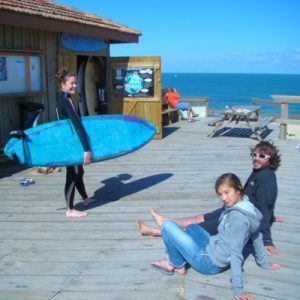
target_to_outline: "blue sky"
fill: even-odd
[[[55,3],[63,4],[98,15],[142,32],[142,35],[138,44],[120,44],[111,46],[111,56],[161,56],[162,64],[162,72],[254,73],[275,73],[300,74],[300,0],[194,0],[178,1],[162,0],[140,1],[108,0],[104,1],[72,0],[59,0]]]

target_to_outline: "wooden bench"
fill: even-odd
[[[271,123],[273,120],[274,122],[275,116],[265,116],[261,118],[255,126],[255,128],[259,129],[266,128],[270,122]]]
[[[162,115],[167,114],[174,112],[177,112],[177,109],[176,109],[169,107],[166,109],[162,110]]]
[[[249,121],[250,120],[246,119],[248,126],[252,131],[252,135],[253,133],[259,140],[263,140],[263,138],[260,133],[261,133],[262,130],[269,129],[268,126],[268,124],[272,122],[275,118],[274,116],[263,116],[259,121],[252,125]],[[226,118],[225,115],[222,115],[215,118],[208,123],[209,126],[215,126],[214,130],[210,133],[209,132],[208,137],[214,136],[215,132],[221,127]]]
[[[273,120],[274,122],[275,116],[264,116],[253,126],[254,128],[252,130],[254,135],[260,140],[264,140],[263,139],[260,134],[260,131],[267,129],[269,129],[268,126]]]
[[[179,121],[179,115],[178,110],[171,107],[168,103],[164,97],[165,91],[165,90],[162,91],[161,106],[162,122],[162,126],[166,126]]]
[[[222,115],[217,117],[216,117],[210,121],[208,122],[208,126],[215,126],[220,122],[224,121],[225,117]]]
[[[170,107],[168,104],[164,104],[163,106],[162,104],[162,126],[166,126],[179,121],[179,117],[178,110],[175,109]]]

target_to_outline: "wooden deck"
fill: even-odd
[[[150,267],[151,261],[162,257],[164,247],[161,239],[141,236],[136,230],[135,220],[140,219],[154,225],[148,210],[153,207],[168,216],[185,216],[213,209],[221,205],[214,192],[214,180],[224,172],[234,172],[245,182],[251,170],[249,147],[255,145],[258,141],[250,138],[228,137],[207,138],[207,134],[212,128],[207,126],[209,118],[192,123],[181,121],[164,128],[165,137],[161,140],[154,140],[137,152],[109,161],[93,164],[85,168],[85,182],[90,195],[94,195],[99,199],[98,203],[89,209],[89,217],[78,220],[66,220],[63,193],[65,172],[46,175],[31,175],[31,169],[24,169],[11,165],[0,165],[0,188],[1,194],[0,229],[0,300],[50,300],[155,299],[178,299],[195,300],[232,299],[228,272],[213,276],[202,275],[190,269],[186,276],[166,276],[157,272]],[[273,237],[282,254],[272,260],[283,265],[282,271],[262,271],[250,258],[245,265],[244,283],[246,291],[252,294],[254,299],[300,299],[300,203],[299,199],[300,179],[300,152],[295,148],[296,140],[278,140],[279,129],[277,125],[271,124],[272,131],[268,138],[274,140],[282,155],[282,164],[277,173],[279,192],[275,214],[286,217],[286,222],[273,224]],[[26,177],[34,178],[37,183],[28,187],[19,186],[19,180]]]

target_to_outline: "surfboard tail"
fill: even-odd
[[[26,150],[26,148],[24,144],[23,138],[18,138],[12,137],[5,146],[4,149],[4,153],[8,158],[12,160],[16,163],[21,165],[25,165],[28,163],[28,159],[26,159],[26,154],[25,156]],[[15,151],[16,149],[17,147],[19,150],[20,151]]]

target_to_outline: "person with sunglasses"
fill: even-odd
[[[279,250],[274,244],[271,235],[271,227],[274,221],[281,222],[285,220],[283,218],[274,216],[274,209],[278,191],[277,186],[277,181],[275,172],[280,165],[281,160],[278,149],[271,143],[266,141],[260,141],[255,147],[250,149],[250,155],[252,159],[253,169],[244,186],[244,193],[248,196],[250,201],[260,210],[263,216],[260,228],[263,238],[263,242],[266,248],[272,255],[279,255]],[[198,224],[204,229],[212,235],[217,233],[217,228],[220,216],[224,210],[224,206],[208,213],[196,215],[191,217],[171,219],[174,221],[180,226],[184,228],[191,224]],[[137,219],[137,228],[140,233],[144,235],[156,236],[157,237],[161,236],[160,229],[149,226]],[[151,215],[159,226],[167,219],[154,210],[152,208]]]
[[[266,141],[262,141],[253,148],[250,153],[252,159],[253,169],[244,187],[245,194],[250,198],[252,203],[260,210],[263,216],[260,227],[261,232],[263,236],[263,242],[268,251],[273,254],[279,254],[279,250],[274,245],[271,234],[271,227],[276,218],[274,214],[275,205],[278,192],[276,175],[275,172],[280,165],[281,160],[277,148],[272,144]],[[277,221],[283,221],[279,217]]]

